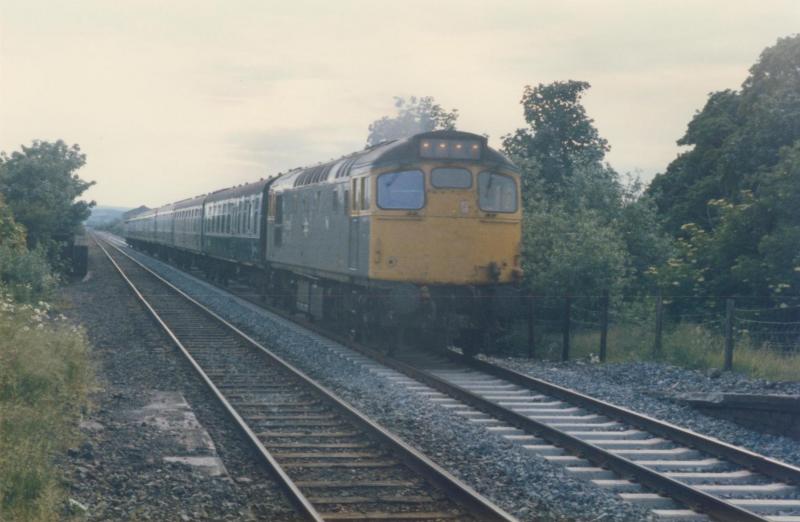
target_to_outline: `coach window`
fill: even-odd
[[[417,170],[411,170],[383,174],[377,177],[377,205],[383,209],[393,209],[416,210],[421,209],[425,204],[424,176],[422,172]]]
[[[488,212],[503,212],[510,213],[517,211],[517,193],[516,182],[512,177],[492,172],[481,172],[478,177],[479,206],[481,210]]]
[[[472,175],[468,170],[461,168],[435,168],[431,174],[431,185],[436,188],[467,189],[472,186]]]

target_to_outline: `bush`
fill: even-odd
[[[14,248],[3,243],[0,247],[0,289],[4,286],[13,298],[18,302],[31,303],[49,299],[58,284],[58,278],[52,270],[44,251],[40,249],[31,250]]]
[[[36,306],[15,304],[8,295],[0,294],[0,520],[58,520],[63,498],[53,458],[76,443],[78,439],[77,425],[80,412],[88,406],[88,392],[92,382],[92,370],[89,362],[88,343],[84,332],[65,323],[63,316],[53,319],[48,316],[48,306],[42,302]]]

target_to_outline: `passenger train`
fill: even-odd
[[[331,321],[360,336],[374,336],[381,332],[396,340],[409,330],[434,345],[456,342],[470,351],[478,347],[520,279],[521,208],[519,171],[504,155],[489,147],[484,136],[458,131],[435,131],[380,144],[333,161],[173,203],[133,216],[124,223],[127,244],[167,259],[183,267],[197,266],[219,282],[238,277],[265,299],[316,320]]]

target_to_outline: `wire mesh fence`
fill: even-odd
[[[683,362],[690,366],[715,366],[731,370],[737,353],[747,349],[748,356],[800,356],[800,296],[776,300],[772,299],[649,295],[633,298],[605,293],[594,296],[544,296],[520,295],[516,313],[498,320],[497,334],[486,350],[489,354],[527,357],[564,361],[577,358],[601,362],[608,360],[621,361],[645,358],[666,358]]]

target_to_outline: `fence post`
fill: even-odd
[[[601,321],[600,344],[599,358],[600,362],[605,362],[607,355],[607,343],[608,323],[609,301],[609,291],[604,289],[601,300]]]
[[[569,360],[570,344],[570,327],[571,305],[571,299],[568,294],[564,299],[563,337],[562,342],[562,355],[561,359],[564,363]]]
[[[527,295],[527,308],[528,330],[528,359],[533,358],[535,351],[535,311],[534,294]]]
[[[733,329],[735,305],[734,300],[729,298],[726,301],[725,338],[724,371],[731,371],[733,366],[733,352],[734,348]]]
[[[656,313],[655,336],[653,351],[655,357],[660,357],[662,350],[663,315],[663,301],[661,288],[659,289],[656,298]]]

